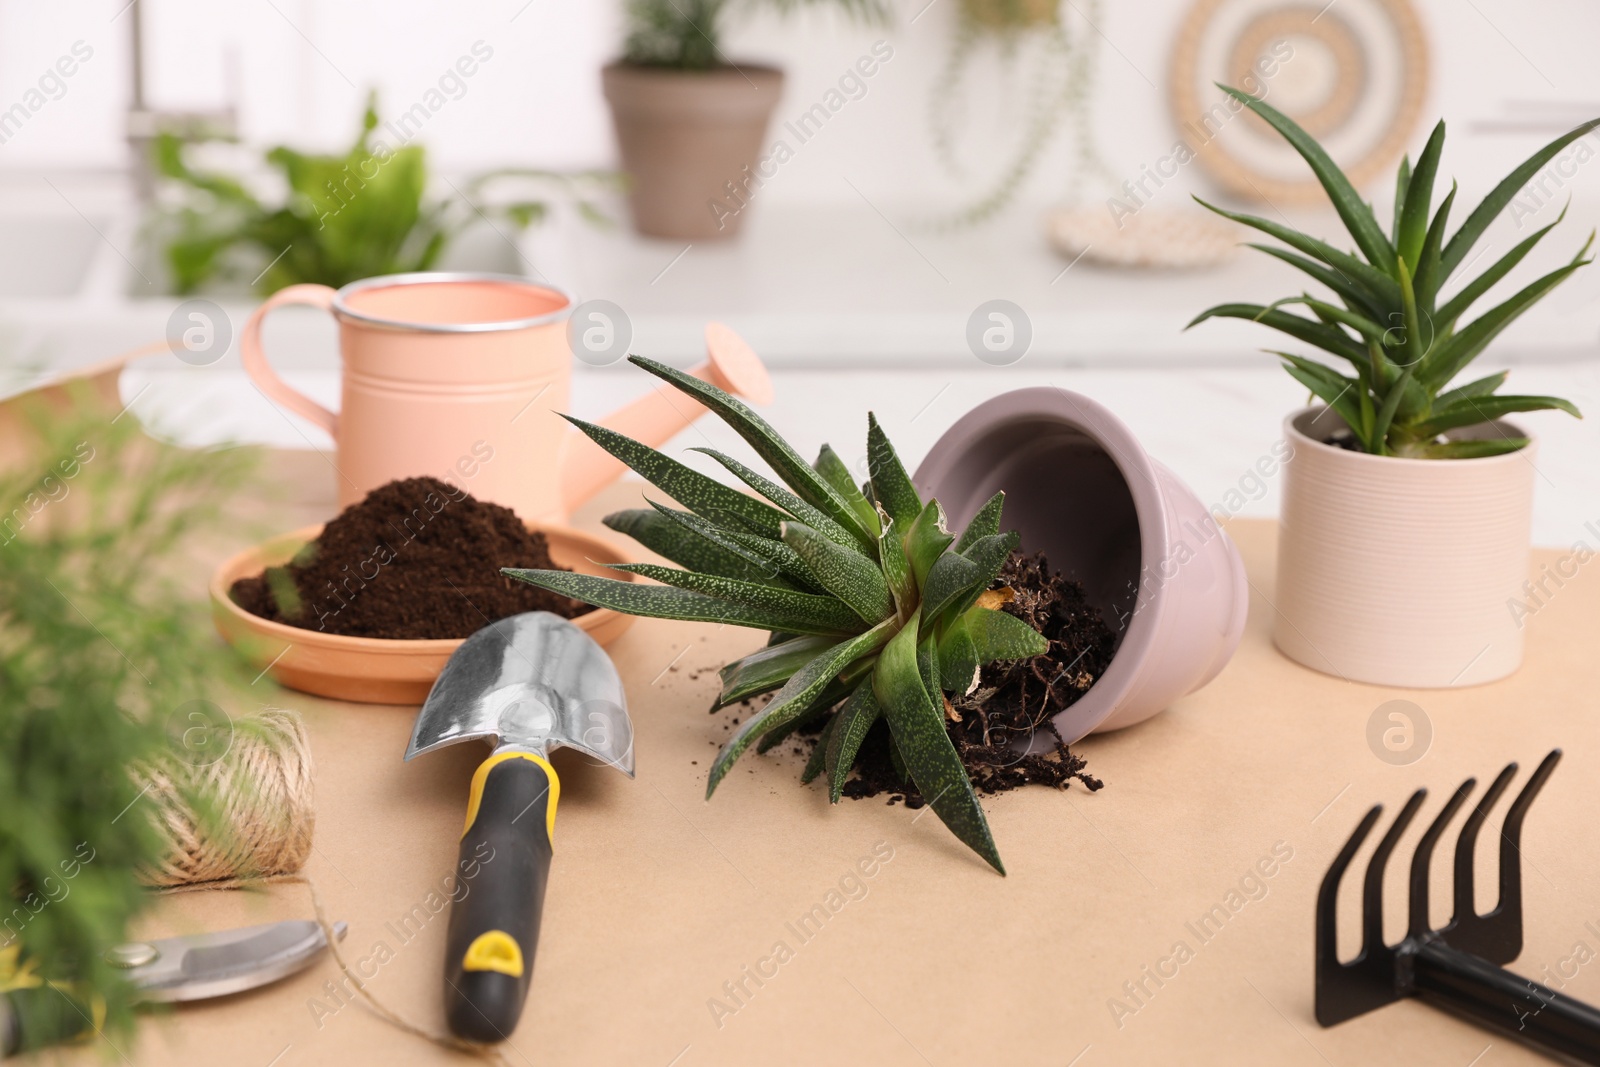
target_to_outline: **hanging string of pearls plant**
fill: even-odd
[[[1097,41],[1101,0],[1064,4],[1059,0],[959,0],[948,54],[930,100],[930,123],[933,146],[939,160],[955,178],[969,178],[970,169],[959,148],[961,118],[967,113],[969,76],[980,57],[992,53],[1001,64],[1016,73],[1022,121],[1020,136],[986,189],[937,223],[942,227],[955,228],[985,223],[1013,203],[1065,126],[1073,139],[1074,162],[1068,185],[1068,199],[1073,199],[1084,174],[1110,175],[1096,149],[1090,116],[1098,54]]]

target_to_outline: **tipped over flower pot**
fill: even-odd
[[[1117,729],[1143,721],[1212,680],[1229,661],[1242,636],[1248,605],[1248,584],[1238,551],[1196,495],[1167,468],[1149,456],[1126,425],[1099,403],[1071,391],[1042,387],[1014,391],[988,401],[961,418],[936,443],[912,479],[925,495],[938,497],[955,523],[967,522],[997,490],[1006,492],[1006,522],[1020,534],[1023,552],[1043,552],[1051,567],[1083,585],[1088,599],[1118,636],[1117,650],[1107,671],[1079,700],[1057,716],[1054,725],[1069,742],[1095,731]]]

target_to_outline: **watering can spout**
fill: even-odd
[[[705,329],[707,359],[687,372],[737,396],[763,406],[773,400],[772,381],[758,356],[738,334],[722,323],[710,322]],[[648,394],[599,420],[601,425],[653,447],[662,445],[707,411],[705,407],[664,383],[657,384]],[[571,512],[625,472],[626,465],[575,431],[569,436],[562,466],[562,500],[565,511]]]

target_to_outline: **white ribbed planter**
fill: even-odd
[[[1446,688],[1479,684],[1507,676],[1521,664],[1523,634],[1513,610],[1528,576],[1536,441],[1518,452],[1480,459],[1424,460],[1372,456],[1323,443],[1344,423],[1319,407],[1289,415],[1284,428],[1293,453],[1285,465],[1276,590],[1275,643],[1291,660],[1354,681],[1418,688]],[[1491,423],[1463,436],[1526,436],[1519,428]]]

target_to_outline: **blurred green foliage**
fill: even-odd
[[[473,177],[453,197],[430,198],[428,156],[420,143],[391,146],[377,130],[380,122],[375,97],[369,97],[356,141],[344,153],[323,155],[278,145],[265,153],[264,162],[282,180],[283,196],[263,199],[243,177],[199,168],[189,161],[194,143],[170,132],[158,136],[153,147],[155,169],[163,179],[153,228],[176,292],[189,293],[214,282],[243,279],[264,296],[292,284],[311,282],[337,287],[366,277],[431,269],[460,231],[477,221],[519,230],[543,220],[551,209],[551,198],[479,202],[485,186],[495,180],[521,178],[550,188],[573,202],[578,213],[594,222],[608,221],[592,197],[617,183],[614,176],[601,172],[572,173],[508,168]]]
[[[162,853],[163,841],[137,780],[185,758],[195,725],[186,713],[200,699],[221,707],[238,704],[224,694],[243,692],[249,675],[212,631],[203,598],[204,575],[182,565],[185,544],[217,523],[229,497],[248,477],[255,457],[241,449],[192,452],[157,444],[144,436],[136,421],[80,398],[68,406],[43,404],[36,394],[8,402],[0,417],[30,427],[24,456],[9,448],[0,471],[0,990],[34,987],[37,996],[18,995],[25,1027],[36,1034],[50,1025],[25,1017],[30,1003],[76,1023],[80,1006],[114,1039],[133,1018],[128,984],[101,954],[126,938],[129,921],[154,899],[137,874]],[[217,807],[185,791],[183,797],[205,813]],[[39,983],[55,983],[72,994],[72,1002]]]

